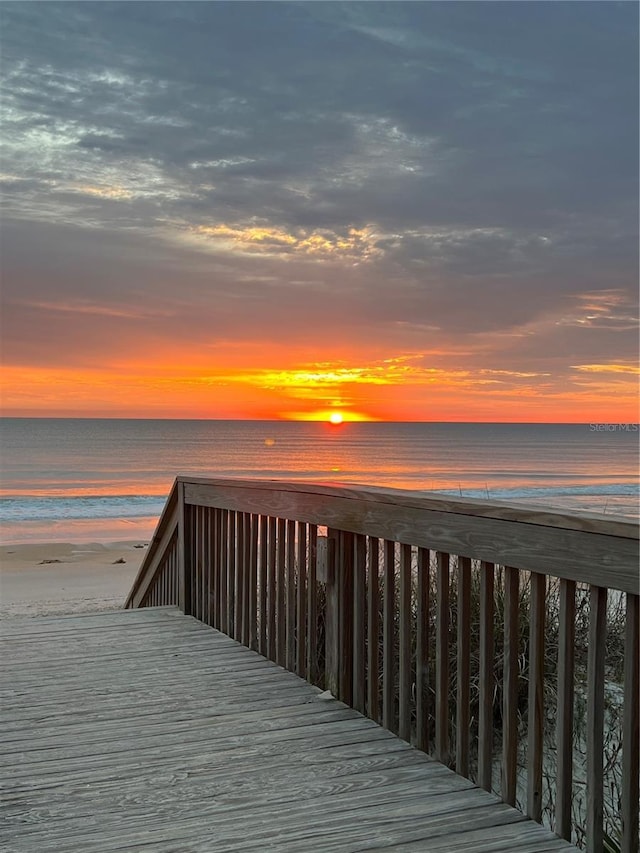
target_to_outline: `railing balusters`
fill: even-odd
[[[272,660],[277,660],[276,633],[277,607],[277,569],[276,565],[277,551],[277,527],[275,517],[268,516],[268,538],[267,571],[268,616],[267,621],[267,657]]]
[[[502,799],[511,806],[516,806],[517,762],[517,753],[518,733],[517,728],[518,686],[519,630],[519,573],[517,569],[507,566],[504,570],[504,625],[503,704],[502,709],[503,719],[502,770],[501,774],[502,786]]]
[[[367,670],[368,674],[367,689],[367,712],[369,717],[377,722],[379,718],[379,640],[380,622],[379,599],[379,539],[374,537],[368,537],[368,564],[367,587]]]
[[[346,495],[334,487],[262,484],[256,492],[247,482],[177,479],[125,606],[178,605],[184,610],[319,685],[403,737],[464,775],[474,777],[475,742],[470,737],[478,715],[478,784],[491,791],[493,780],[493,747],[500,748],[501,798],[512,806],[525,798],[528,816],[550,824],[562,838],[586,836],[589,853],[599,853],[620,830],[621,853],[638,853],[639,604],[636,561],[637,531],[621,519],[581,518],[520,508],[482,506],[446,498],[350,488]],[[548,667],[556,666],[557,703],[548,711],[555,713],[556,777],[545,702],[545,653]],[[573,742],[586,751],[587,807],[581,801],[583,770],[573,783]],[[527,717],[526,768],[518,768],[518,723]],[[577,582],[590,588],[590,622],[577,609]],[[587,707],[586,735],[574,729],[574,702]],[[619,702],[615,686],[622,662],[611,657],[624,647],[624,700]],[[528,645],[528,672],[520,673],[520,644]],[[494,729],[494,697],[502,690],[502,714]],[[621,635],[623,593],[627,604],[624,644]],[[467,550],[466,557],[448,548],[452,541]],[[475,655],[476,623],[479,627],[478,672]],[[434,553],[437,571],[432,583],[430,559]],[[497,566],[495,557],[514,560]],[[455,757],[450,738],[455,725]],[[500,632],[494,649],[494,624]],[[528,677],[528,697],[521,689]]]
[[[276,602],[276,662],[282,666],[286,664],[286,603],[285,599],[286,585],[286,531],[287,523],[285,519],[278,517],[276,525],[277,529],[276,552],[276,576],[275,580]]]
[[[606,636],[606,612],[607,592],[605,588],[591,585],[590,592],[589,638],[587,670],[587,823],[586,841],[589,853],[602,853],[604,844],[603,829],[603,766],[604,724],[604,687]]]
[[[213,588],[213,626],[220,630],[221,618],[221,522],[221,510],[218,508],[213,508],[213,537],[212,544]]]
[[[228,558],[229,548],[228,544],[229,540],[229,511],[225,509],[221,510],[220,525],[220,588],[221,592],[220,609],[220,630],[229,635],[230,630],[229,617],[229,581]]]
[[[295,555],[296,551],[296,522],[289,520],[287,524],[286,573],[286,668],[294,671],[296,662],[295,645],[296,616],[295,611],[296,597],[295,593],[296,577]]]
[[[249,624],[248,645],[250,649],[258,650],[258,624],[257,601],[258,567],[258,548],[259,526],[259,518],[257,514],[248,513],[249,525],[249,565],[248,588],[248,620]]]
[[[411,570],[412,550],[410,545],[402,544],[400,548],[400,591],[399,614],[399,719],[398,734],[403,740],[410,741],[411,735],[411,630],[412,626],[411,613]]]
[[[416,746],[425,752],[429,752],[429,700],[428,696],[429,684],[429,618],[430,596],[430,553],[428,549],[418,548],[417,601],[416,671]]]
[[[243,642],[244,625],[243,627],[245,582],[244,574],[244,546],[245,542],[244,531],[244,513],[235,511],[235,589],[234,612],[234,638],[240,642]]]
[[[470,609],[471,589],[471,559],[467,557],[458,557],[457,587],[457,666],[456,731],[456,772],[468,778],[470,773],[469,759],[470,695],[470,657],[471,615]]]
[[[316,525],[309,525],[309,547],[307,611],[308,617],[308,638],[306,672],[306,678],[314,683],[318,681],[317,664],[317,657],[318,653],[317,642],[318,617],[317,608],[317,574],[318,534]]]
[[[567,840],[571,840],[571,810],[573,779],[573,744],[575,633],[575,582],[561,578],[559,592],[559,639],[558,644],[556,734],[557,750],[557,787],[555,817],[555,833]]]
[[[383,727],[395,731],[395,572],[395,542],[384,540],[384,547],[383,640]]]
[[[236,527],[236,512],[230,511],[227,518],[228,526],[227,551],[227,616],[228,634],[235,639],[237,635],[238,624],[235,618],[236,597],[237,593],[236,574],[236,544],[237,540]]]
[[[542,775],[543,753],[544,703],[544,649],[546,577],[538,573],[531,573],[531,592],[528,707],[527,814],[534,820],[541,823],[542,813]]]
[[[494,669],[494,592],[495,564],[482,561],[481,565],[480,586],[480,660],[479,693],[478,754],[478,785],[488,791],[492,790],[493,722]]]
[[[305,677],[307,634],[307,566],[308,562],[307,549],[307,524],[299,522],[297,526],[297,578],[296,625],[297,639],[295,647],[295,669],[298,675]]]
[[[363,714],[365,710],[366,680],[365,653],[365,633],[366,599],[365,593],[366,581],[366,538],[360,534],[355,536],[355,549],[353,569],[353,680],[352,692],[354,708]]]
[[[354,548],[354,538],[352,533],[339,531],[338,541],[339,547],[336,568],[338,595],[339,633],[339,655],[340,689],[339,698],[350,706],[353,702],[353,588]]]
[[[267,532],[267,517],[264,515],[259,515],[259,582],[258,597],[259,629],[258,650],[263,656],[268,656],[267,645],[267,591],[268,587],[267,572],[267,555],[268,551]]]
[[[436,668],[435,727],[435,758],[443,764],[448,765],[450,760],[449,717],[448,711],[449,689],[449,608],[450,554],[438,551],[437,558]]]
[[[212,623],[212,567],[211,563],[212,515],[212,511],[210,508],[204,507],[204,527],[203,532],[204,540],[203,545],[204,577],[204,622],[209,625]]]
[[[627,593],[626,600],[623,723],[622,796],[622,853],[638,853],[639,825],[638,817],[640,716],[638,699],[640,692],[640,596]]]

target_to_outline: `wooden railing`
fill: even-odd
[[[453,498],[399,490],[272,481],[178,477],[126,604],[130,607],[172,604],[316,684],[533,818],[595,853],[606,850],[638,851],[639,607],[638,526],[631,520]]]

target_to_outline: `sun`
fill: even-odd
[[[329,417],[329,422],[334,425],[339,425],[343,423],[343,415],[339,412],[332,412]]]

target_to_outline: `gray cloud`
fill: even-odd
[[[7,359],[72,358],[88,351],[99,359],[109,335],[137,322],[158,342],[169,329],[196,341],[227,334],[246,339],[261,333],[309,335],[309,316],[331,324],[336,336],[385,340],[391,349],[417,337],[407,331],[411,325],[445,337],[509,332],[519,336],[522,363],[542,358],[531,337],[535,326],[559,364],[577,350],[620,351],[632,357],[633,310],[601,316],[578,329],[565,318],[580,294],[615,288],[633,304],[637,277],[637,8],[634,4],[348,3],[8,3],[2,7],[2,68],[4,79],[3,215],[12,232],[3,266],[7,320],[4,345]],[[78,316],[66,309],[55,316],[57,332],[47,344],[29,344],[29,329],[44,323],[53,299],[83,315],[82,330],[69,331]],[[146,300],[158,306],[158,313],[141,311]],[[105,336],[87,331],[97,321]],[[329,296],[342,302],[338,316]],[[130,320],[118,311],[132,305]]]

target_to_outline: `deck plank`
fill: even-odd
[[[145,609],[74,616],[12,619],[3,625],[0,676],[3,693],[0,750],[0,848],[8,853],[111,853],[115,851],[182,852],[269,850],[287,853],[305,851],[426,850],[473,853],[568,851],[576,850],[496,798],[437,763],[350,708],[236,642],[172,608]]]

